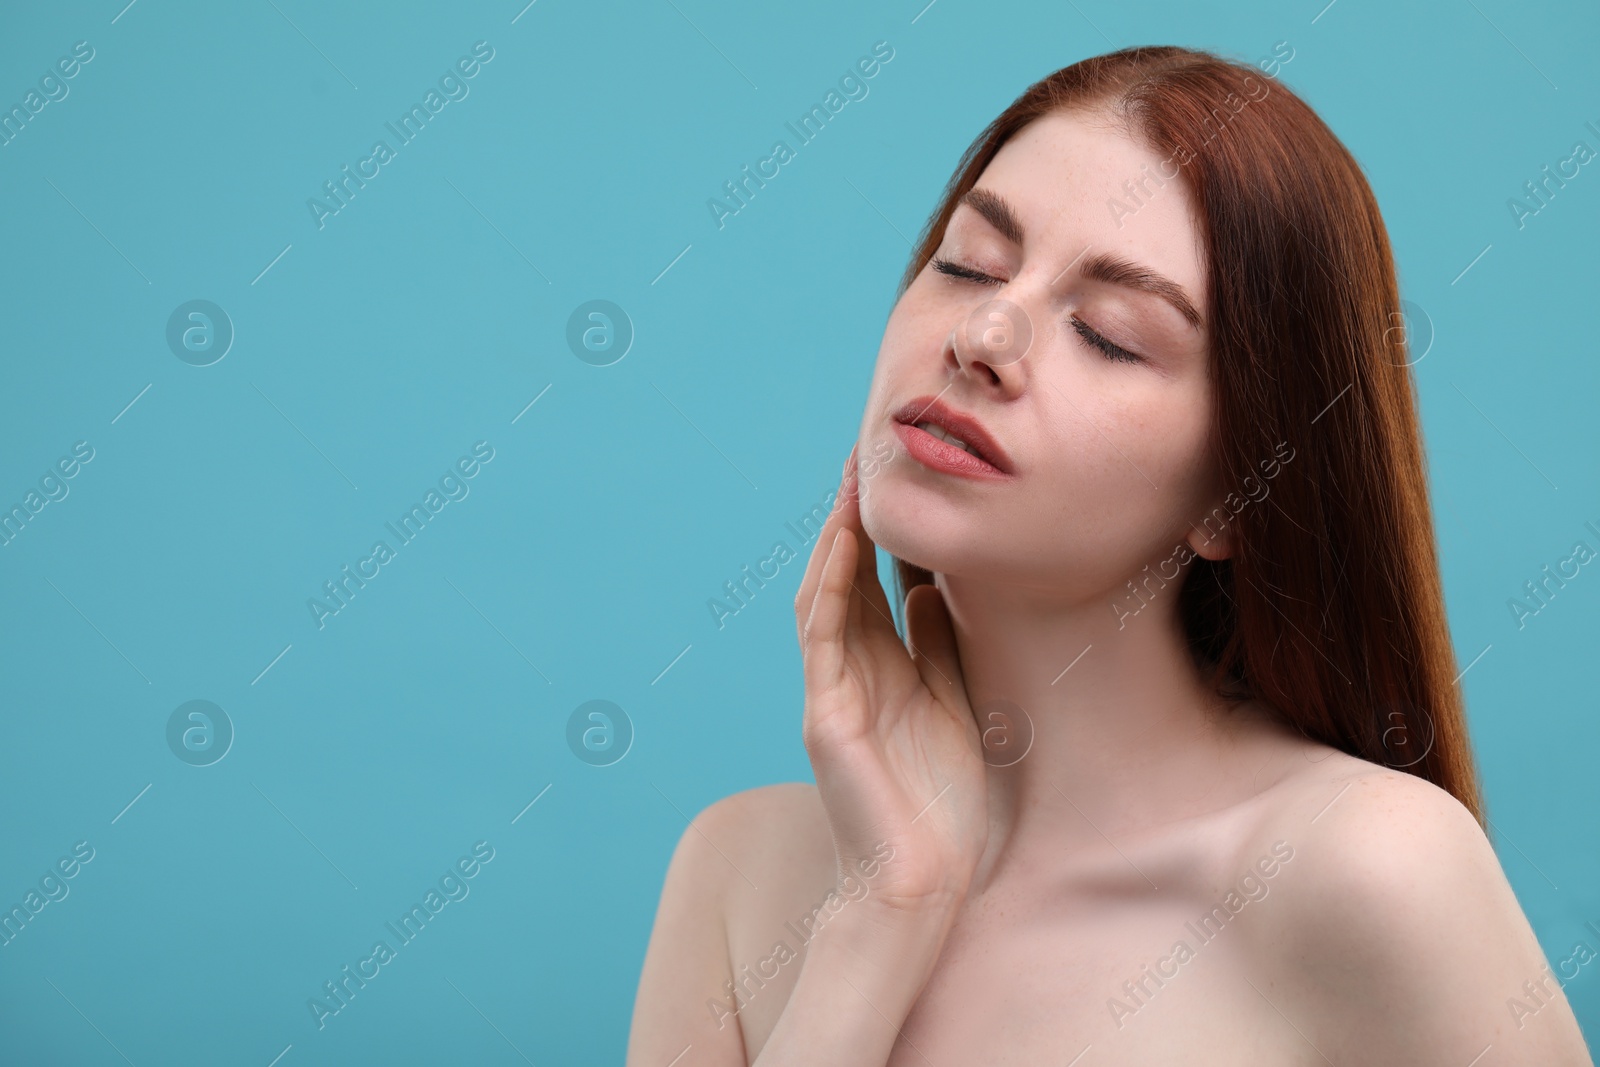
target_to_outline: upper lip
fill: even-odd
[[[1005,473],[1013,473],[1010,458],[1005,451],[976,418],[951,408],[936,397],[924,396],[909,401],[894,414],[895,421],[910,425],[920,422],[931,422],[968,444],[979,457]]]

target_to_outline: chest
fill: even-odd
[[[886,1067],[980,1067],[1019,1064],[1149,1065],[1266,1062],[1287,1065],[1320,1062],[1320,1057],[1270,1000],[1284,984],[1251,932],[1249,905],[1234,912],[1183,897],[1052,893],[1047,899],[1021,891],[1002,891],[966,904],[951,930],[933,972],[903,1025]],[[748,1056],[753,1062],[780,1015],[804,956],[781,968],[740,1013]]]

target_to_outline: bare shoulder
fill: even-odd
[[[833,844],[826,813],[814,783],[788,782],[757,787],[729,795],[707,807],[696,819],[709,847],[719,853],[730,940],[737,940],[739,928],[754,915],[774,905],[788,905],[787,895],[798,889],[807,892],[821,879],[832,880]]]
[[[1279,842],[1293,852],[1279,876],[1278,906],[1263,910],[1262,964],[1276,986],[1273,1006],[1300,1026],[1319,1052],[1339,1062],[1458,1065],[1472,1062],[1493,1046],[1497,1063],[1591,1065],[1570,1008],[1484,832],[1470,810],[1447,791],[1418,776],[1340,753],[1285,779],[1260,828],[1261,840]]]
[[[817,877],[819,854],[831,855],[831,839],[816,787],[802,783],[783,783],[750,789],[726,796],[702,808],[682,830],[668,869],[641,972],[630,1033],[627,1064],[642,1067],[670,1062],[692,1045],[697,1063],[711,1067],[742,1067],[749,1060],[746,1050],[747,1021],[737,1004],[724,1004],[736,970],[732,961],[748,958],[749,932],[764,908],[788,907],[795,887]]]
[[[755,787],[728,795],[708,806],[706,812],[716,811],[722,817],[763,813],[771,815],[794,814],[814,806],[820,811],[820,798],[815,784],[807,782],[781,782]]]
[[[785,782],[756,787],[731,794],[707,806],[695,819],[707,834],[726,842],[754,860],[775,842],[814,844],[821,839],[831,842],[826,815],[816,785],[804,782]]]

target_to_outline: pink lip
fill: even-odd
[[[919,397],[902,406],[893,416],[896,433],[911,455],[931,468],[952,474],[988,478],[1007,477],[1014,473],[1010,457],[976,419],[949,407],[934,397]],[[916,422],[930,422],[968,443],[977,454],[970,453],[915,427]]]

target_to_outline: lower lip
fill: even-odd
[[[976,478],[995,479],[1010,478],[1008,474],[982,459],[942,440],[912,425],[896,422],[895,432],[910,454],[926,466],[943,473]]]

